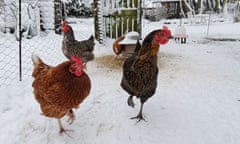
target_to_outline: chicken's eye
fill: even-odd
[[[160,32],[159,35],[160,37],[164,37],[165,36],[164,32]]]

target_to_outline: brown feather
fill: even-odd
[[[113,50],[116,55],[122,54],[120,53],[124,50],[124,46],[119,44],[119,42],[121,42],[125,37],[126,36],[122,36],[118,38],[114,41],[113,46]]]

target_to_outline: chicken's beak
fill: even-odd
[[[86,63],[83,63],[83,69],[84,69],[88,70],[87,69]]]
[[[174,38],[171,34],[171,36],[169,36],[169,39],[173,39]]]

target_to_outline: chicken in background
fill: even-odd
[[[117,58],[121,53],[121,56],[126,57],[124,58],[130,57],[133,53],[136,46],[136,41],[140,39],[139,33],[134,31],[130,31],[132,32],[128,32],[122,36],[121,36],[114,41],[113,46],[113,50],[116,55]],[[139,40],[138,43],[140,44]]]
[[[135,117],[130,118],[133,119],[138,119],[138,121],[144,120],[144,118],[142,114],[143,108],[144,103],[151,97],[154,95],[157,87],[158,65],[158,57],[157,57],[160,45],[161,44],[166,44],[171,36],[171,32],[168,28],[164,26],[163,29],[155,30],[148,34],[143,41],[142,46],[140,44],[138,40],[136,47],[132,56],[126,59],[123,65],[123,74],[120,86],[130,95],[127,102],[129,106],[134,107],[135,105],[133,101],[133,97],[135,96],[140,99],[141,105],[140,110],[137,116]]]
[[[58,121],[60,129],[60,133],[68,131],[64,129],[61,122],[61,118],[67,115],[69,116],[70,124],[74,121],[75,117],[72,108],[78,108],[79,104],[83,102],[83,100],[90,94],[91,84],[90,79],[83,69],[84,68],[82,60],[76,56],[72,56],[69,60],[62,63],[54,67],[46,64],[37,56],[33,55],[32,58],[34,69],[32,75],[34,79],[32,84],[34,91],[35,98],[40,105],[41,110],[43,115],[48,116],[46,117],[56,118]]]
[[[118,38],[114,41],[112,48],[114,52],[118,57],[119,53],[120,55],[121,53],[124,49],[124,46],[119,44],[119,42],[121,42],[125,37],[126,36],[122,36]]]
[[[69,26],[65,20],[62,25],[62,28],[64,35],[62,43],[62,50],[64,55],[69,59],[72,57],[70,56],[77,56],[81,58],[83,62],[83,63],[87,63],[87,62],[92,60],[94,59],[94,55],[93,52],[95,44],[93,34],[92,37],[91,35],[89,39],[80,41],[76,40],[74,34],[72,27],[70,25]]]

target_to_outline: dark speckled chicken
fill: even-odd
[[[145,39],[143,41],[142,46],[141,46],[138,41],[136,46],[135,51],[132,56],[126,59],[123,66],[123,74],[121,83],[121,87],[130,95],[128,99],[128,105],[132,107],[134,107],[133,99],[133,95],[140,99],[141,105],[141,107],[138,115],[137,116],[132,118],[133,119],[144,120],[142,113],[144,103],[151,97],[154,95],[157,87],[158,68],[157,64],[158,60],[157,54],[158,55],[159,48],[160,44],[164,44],[167,43],[171,35],[171,32],[165,27],[162,29],[156,30],[147,35]]]

